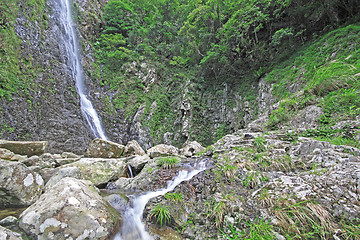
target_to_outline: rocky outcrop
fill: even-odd
[[[86,152],[86,155],[90,157],[97,158],[117,158],[121,157],[126,147],[122,145],[117,143],[112,142],[107,140],[99,139],[93,139],[95,140],[91,141]]]
[[[37,200],[41,194],[43,190],[44,186],[44,181],[42,177],[37,173],[32,171],[23,164],[18,162],[13,162],[4,160],[0,160],[0,200],[1,206],[6,207],[17,206],[28,206]]]
[[[44,141],[14,141],[0,140],[0,148],[4,148],[7,149],[16,154],[31,156],[36,155],[40,155],[46,152],[47,148],[48,142]]]
[[[177,155],[179,154],[179,149],[173,146],[164,144],[159,144],[147,150],[147,155],[148,153],[151,158],[153,158],[162,156]]]
[[[121,219],[118,213],[105,201],[101,197],[94,187],[89,182],[70,178],[65,178],[60,180],[57,184],[48,189],[38,200],[21,214],[20,219],[20,227],[29,235],[41,239],[57,239],[62,240],[69,239],[109,239],[111,235],[115,232]]]

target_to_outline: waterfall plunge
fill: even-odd
[[[100,119],[90,100],[88,98],[86,92],[87,92],[84,80],[78,41],[75,30],[74,25],[71,14],[71,7],[69,1],[71,0],[60,0],[60,20],[63,25],[64,29],[65,39],[65,44],[68,60],[68,64],[72,71],[73,78],[75,79],[77,92],[80,98],[81,111],[87,122],[93,134],[98,138],[107,140],[107,138]]]

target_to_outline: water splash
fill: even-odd
[[[83,71],[81,63],[81,59],[78,41],[75,30],[74,23],[72,19],[71,11],[70,0],[60,0],[60,20],[63,25],[64,29],[65,39],[65,44],[68,60],[68,64],[72,71],[73,78],[75,79],[77,92],[80,98],[81,111],[89,126],[93,134],[98,138],[107,140],[107,138],[100,119],[90,100],[88,99],[87,94],[87,90],[84,82]]]
[[[153,238],[145,231],[145,226],[142,222],[143,211],[144,211],[146,205],[150,199],[163,195],[169,192],[174,190],[176,186],[177,186],[184,181],[187,181],[191,179],[196,175],[202,171],[206,169],[205,162],[201,162],[191,170],[181,170],[178,174],[173,180],[168,182],[167,188],[158,190],[154,192],[150,192],[140,196],[136,198],[133,202],[133,207],[128,209],[124,214],[123,219],[123,225],[120,232],[115,235],[114,240],[152,240]]]

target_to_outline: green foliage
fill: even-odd
[[[225,239],[234,240],[246,239],[247,240],[271,240],[276,238],[275,232],[272,225],[271,226],[270,222],[263,219],[257,219],[254,221],[243,221],[242,226],[245,222],[245,227],[240,230],[235,224],[233,225],[229,224],[228,226],[228,230],[230,230],[230,233],[224,233],[224,231],[222,231],[223,236]]]
[[[169,210],[167,207],[160,204],[159,204],[153,209],[152,209],[151,213],[151,217],[155,217],[156,219],[156,223],[160,224],[160,226],[166,225],[167,224],[171,222],[171,215]]]
[[[257,151],[258,152],[260,153],[265,151],[266,150],[266,146],[267,142],[265,138],[261,136],[257,137],[254,140],[254,145]]]
[[[174,157],[168,156],[170,157],[163,157],[158,160],[157,161],[157,165],[166,169],[174,168],[180,161],[178,157]]]
[[[166,199],[171,201],[177,204],[182,202],[183,198],[182,200],[182,195],[183,194],[179,193],[173,192],[175,193],[166,193],[165,196]]]

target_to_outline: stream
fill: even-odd
[[[164,195],[167,193],[172,191],[181,183],[189,180],[202,171],[206,169],[205,161],[201,162],[197,163],[193,166],[189,166],[186,170],[182,170],[178,172],[177,176],[172,180],[168,182],[166,188],[144,194],[139,196],[135,196],[134,198],[132,207],[126,210],[123,216],[123,225],[120,231],[115,235],[114,240],[151,240],[154,238],[146,232],[144,223],[142,222],[143,212],[147,203],[153,198]]]

